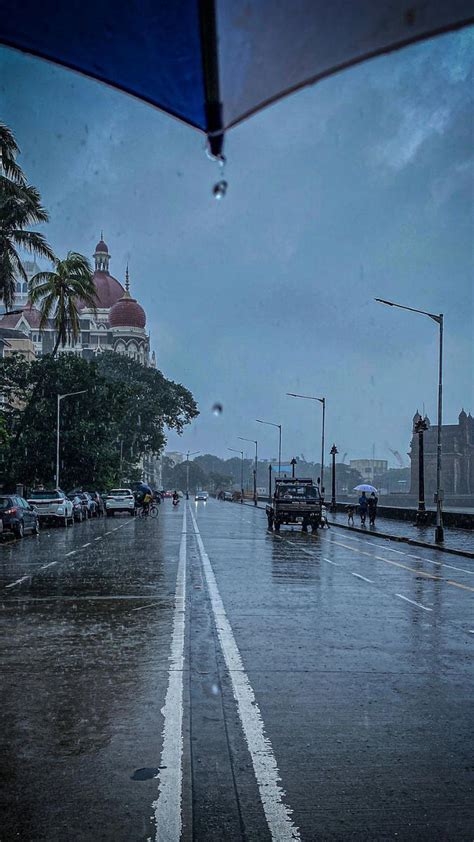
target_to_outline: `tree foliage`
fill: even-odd
[[[13,134],[9,128],[0,123],[0,297],[4,302],[7,310],[11,308],[14,300],[16,278],[20,277],[27,282],[27,276],[23,266],[19,251],[25,251],[38,256],[53,260],[54,255],[44,236],[36,231],[29,230],[31,226],[48,221],[48,215],[41,203],[40,194],[36,188],[27,184],[25,176],[16,159],[19,150]]]
[[[53,480],[55,471],[57,394],[86,390],[86,394],[65,398],[61,404],[60,428],[61,432],[61,485],[67,489],[78,486],[105,488],[120,480],[120,455],[122,451],[123,471],[132,477],[137,475],[138,462],[145,451],[159,453],[166,440],[166,427],[179,431],[198,414],[193,397],[184,387],[166,379],[162,373],[110,352],[92,363],[72,354],[62,354],[56,359],[49,355],[30,362],[16,355],[0,361],[0,391],[4,400],[0,410],[8,435],[4,464],[4,481],[9,487],[21,482],[29,487],[39,481],[49,485]],[[35,396],[34,405],[28,404],[32,392]]]
[[[41,313],[40,331],[46,327],[50,318],[53,318],[56,334],[56,341],[52,354],[55,355],[60,345],[64,347],[69,342],[77,340],[80,335],[79,306],[84,304],[95,313],[97,301],[97,293],[90,264],[86,257],[78,253],[70,251],[64,260],[54,259],[54,271],[45,271],[37,273],[29,282],[29,295],[31,303],[38,305]]]

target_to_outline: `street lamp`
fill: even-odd
[[[231,448],[226,448],[229,450],[233,452],[240,453],[241,455],[241,497],[240,501],[242,505],[243,502],[244,493],[243,482],[243,469],[244,451]]]
[[[438,392],[438,407],[437,450],[436,487],[436,514],[435,543],[442,543],[444,540],[444,534],[441,499],[441,465],[442,443],[441,438],[442,422],[443,360],[443,341],[444,319],[443,314],[435,314],[382,299],[376,297],[376,301],[385,305],[427,316],[439,325],[439,339]]]
[[[75,391],[77,392],[61,394],[57,394],[57,424],[56,447],[56,487],[59,488],[60,455],[60,407],[61,401],[65,398],[86,393],[88,390]]]
[[[321,402],[322,408],[322,424],[321,447],[321,492],[324,498],[324,452],[325,430],[325,421],[326,399],[325,397],[316,397],[303,395],[292,393],[285,393],[289,396]]]
[[[335,457],[338,452],[337,448],[335,444],[333,444],[330,453],[332,457],[332,490],[330,511],[335,512],[336,510],[336,468]]]
[[[414,433],[418,435],[418,507],[416,521],[416,525],[424,525],[427,520],[427,515],[425,506],[424,485],[424,432],[429,428],[426,419],[419,417],[414,426]]]
[[[192,452],[187,451],[186,469],[187,467],[186,474],[186,500],[189,500],[189,459],[190,455],[196,455],[201,452],[200,451]]]
[[[241,440],[254,443],[255,445],[255,456],[254,479],[254,504],[256,507],[258,503],[257,494],[257,476],[258,454],[258,441],[242,437],[237,437]]]
[[[279,479],[281,472],[281,451],[282,429],[282,424],[277,424],[273,422],[264,421],[256,418],[257,423],[260,423],[272,426],[278,428],[279,432],[279,456],[278,460],[279,464]]]

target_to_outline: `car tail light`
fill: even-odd
[[[125,499],[129,500],[133,500],[134,499],[133,496],[131,496],[127,495]]]
[[[11,515],[17,514],[18,509],[16,507],[12,507],[12,508],[4,510],[4,514],[13,514]]]

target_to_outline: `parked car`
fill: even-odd
[[[73,503],[73,513],[74,521],[81,522],[86,519],[87,515],[87,510],[83,500],[76,494],[69,494],[68,499]]]
[[[104,513],[104,505],[103,500],[100,494],[96,491],[89,492],[92,499],[96,504],[96,508],[95,515],[97,517],[101,517]]]
[[[22,538],[26,531],[30,531],[37,534],[39,533],[39,520],[38,515],[33,507],[23,498],[16,495],[9,495],[7,496],[0,496],[0,519],[2,526],[0,532],[13,532],[18,538]]]
[[[38,515],[40,522],[49,520],[65,526],[74,522],[73,509],[73,505],[63,490],[59,489],[37,489],[31,493],[28,499],[28,503],[34,507]]]
[[[91,495],[87,492],[79,492],[78,495],[84,503],[86,509],[87,517],[90,518],[96,516],[97,510],[97,503],[93,499]]]
[[[117,512],[127,512],[134,517],[135,513],[135,496],[130,488],[120,489],[112,489],[108,494],[105,501],[105,505],[107,517],[113,516]]]

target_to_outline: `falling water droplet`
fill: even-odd
[[[217,416],[221,415],[223,411],[223,407],[221,403],[217,402],[212,406],[212,411],[215,416]]]
[[[226,180],[221,180],[215,184],[213,188],[213,196],[218,200],[222,199],[225,195],[227,190],[228,184]]]

